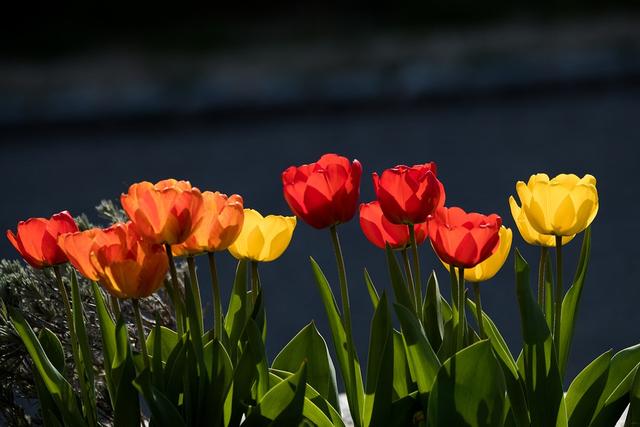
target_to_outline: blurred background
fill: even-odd
[[[597,176],[601,207],[593,227],[592,257],[568,369],[569,380],[593,358],[610,348],[619,349],[639,342],[640,256],[637,188],[634,183],[640,154],[640,4],[631,0],[454,1],[415,0],[403,2],[249,2],[189,7],[116,1],[101,5],[73,4],[23,5],[1,17],[0,92],[0,176],[5,183],[0,213],[0,230],[14,229],[19,220],[66,210],[99,222],[94,209],[101,199],[117,199],[134,181],[172,178],[187,179],[200,188],[242,194],[246,205],[264,213],[290,214],[281,192],[280,173],[288,166],[311,162],[327,151],[360,159],[365,170],[361,187],[362,201],[374,199],[369,173],[399,164],[436,162],[447,193],[447,204],[485,213],[497,212],[514,228],[506,199],[515,192],[515,182],[537,172],[591,174]],[[318,231],[300,222],[289,250],[278,261],[260,266],[268,316],[268,354],[271,358],[311,319],[330,341],[325,314],[309,267],[309,255],[318,260],[337,291],[337,277],[328,231]],[[372,310],[361,274],[366,265],[378,288],[389,289],[383,252],[366,241],[356,220],[339,227],[349,273],[356,339],[361,358],[365,358]],[[515,353],[521,342],[511,259],[498,277],[483,285],[483,302]],[[437,270],[444,293],[449,293],[446,273],[427,246],[421,247],[423,271]],[[219,257],[225,299],[231,285],[235,262],[226,252]],[[571,243],[564,263],[567,279],[573,276],[581,238]],[[538,250],[527,246],[514,229],[514,244],[536,269]],[[17,258],[12,246],[3,238],[0,258]],[[206,275],[201,275],[204,302],[211,299]]]

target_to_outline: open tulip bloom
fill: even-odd
[[[629,407],[625,425],[640,424],[640,345],[597,357],[566,387],[565,372],[589,259],[591,226],[599,208],[595,177],[539,174],[516,184],[517,198],[508,198],[514,225],[525,243],[540,247],[536,300],[530,286],[530,268],[516,248],[512,231],[497,214],[468,213],[459,207],[445,207],[445,186],[437,179],[435,162],[393,167],[374,175],[375,201],[359,204],[361,163],[330,153],[315,162],[287,168],[281,175],[283,196],[295,216],[265,215],[245,207],[241,196],[201,190],[182,180],[134,183],[120,199],[130,222],[80,231],[68,212],[21,222],[6,237],[28,264],[37,269],[52,269],[65,307],[74,372],[66,372],[64,346],[47,327],[35,334],[18,307],[2,304],[31,358],[44,425],[94,426],[102,424],[172,426],[202,425],[291,426],[301,425],[344,426],[334,365],[338,366],[353,423],[357,426],[612,426]],[[313,321],[308,324],[269,363],[266,354],[267,324],[265,308],[277,283],[261,284],[257,265],[278,261],[292,241],[298,218],[315,229],[328,229],[335,256],[341,306],[320,266],[311,258],[313,275],[326,312],[335,359]],[[389,286],[378,287],[365,269],[364,282],[373,308],[366,370],[361,365],[352,330],[347,269],[337,228],[354,217],[359,205],[359,224],[366,239],[383,250],[371,262],[387,261]],[[483,310],[479,290],[499,274],[510,257],[515,265],[515,285],[523,336],[521,355],[515,358],[489,314]],[[157,321],[149,330],[140,312],[139,300],[165,290],[174,305],[175,330]],[[423,293],[418,246],[426,242],[443,263],[451,284],[451,300],[443,297],[435,271],[431,273]],[[206,325],[195,256],[208,256],[213,299],[213,324]],[[214,254],[236,257],[237,267],[225,313]],[[79,287],[91,286],[102,343],[89,342]],[[576,274],[566,294],[563,287],[562,247],[580,240],[583,244]],[[109,401],[99,406],[95,371],[102,373]],[[102,347],[104,366],[96,367],[91,347]],[[188,272],[179,277],[175,258],[187,260]],[[134,323],[138,341],[131,341],[126,323]],[[467,297],[466,283],[472,284],[474,297]],[[555,251],[556,263],[551,263],[549,251]],[[106,420],[99,408],[111,410]],[[120,311],[120,302],[134,308]],[[413,264],[406,252],[413,249]],[[394,313],[400,328],[394,330]],[[71,271],[65,284],[64,271]],[[110,296],[110,311],[104,296]]]

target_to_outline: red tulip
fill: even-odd
[[[352,164],[347,158],[333,154],[325,154],[317,162],[297,167],[291,166],[282,173],[282,178],[284,197],[294,214],[315,228],[321,229],[349,221],[354,215],[358,206],[360,180],[362,172],[361,164],[355,159]]]
[[[360,205],[360,224],[363,232],[369,241],[378,247],[384,249],[387,242],[392,249],[401,249],[407,247],[410,243],[410,237],[407,225],[403,225],[391,223],[384,215],[377,200],[369,203],[364,203]],[[427,222],[413,225],[415,232],[416,243],[420,244],[424,242],[428,235]]]
[[[425,222],[427,218],[436,208],[444,206],[445,198],[445,193],[443,185],[436,177],[437,170],[435,162],[410,166],[401,165],[385,170],[379,178],[377,173],[373,173],[373,181],[376,194],[382,210],[389,221],[396,224],[417,224]]]
[[[67,262],[68,260],[65,254],[58,245],[57,240],[58,236],[64,233],[75,232],[79,230],[74,220],[68,211],[64,211],[53,215],[50,219],[42,218],[30,218],[29,220],[19,222],[16,235],[10,230],[6,231],[7,238],[24,259],[31,265],[36,268],[42,268]]]
[[[467,213],[459,207],[448,208],[440,207],[429,217],[428,229],[433,248],[441,260],[445,263],[464,268],[472,268],[492,255],[499,246],[499,231],[502,224],[501,218],[496,213],[487,216],[477,213]]]

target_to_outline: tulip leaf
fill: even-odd
[[[111,368],[115,357],[116,349],[115,324],[109,313],[104,300],[102,292],[96,283],[92,282],[92,289],[96,307],[96,312],[101,334],[104,363],[105,381],[112,405],[115,405],[116,394],[112,376]]]
[[[324,274],[319,266],[313,258],[310,258],[311,263],[314,275],[328,319],[335,352],[345,385],[348,400],[357,399],[357,407],[362,409],[364,398],[364,390],[359,360],[356,353],[354,351],[354,359],[356,377],[354,381],[351,377],[349,367],[349,358],[348,345],[346,334],[334,295]],[[351,414],[355,417],[359,414]],[[349,407],[354,407],[351,403]]]
[[[120,317],[115,327],[115,353],[112,363],[111,370],[114,387],[115,399],[111,402],[114,409],[114,426],[139,426],[140,422],[140,411],[138,395],[132,381],[136,378],[136,373],[127,328],[122,317]]]
[[[225,320],[225,329],[226,333],[229,338],[229,348],[227,348],[232,361],[235,363],[238,360],[237,353],[238,342],[241,336],[248,316],[247,309],[247,260],[240,260],[237,265],[235,277],[227,313]]]
[[[185,273],[183,281],[185,284],[185,314],[187,330],[191,332],[191,338],[199,341],[201,339],[203,332],[202,310],[199,293],[198,283],[194,265],[192,269],[193,271],[193,276]],[[196,347],[202,348],[201,343],[195,343]]]
[[[45,352],[55,369],[64,374],[65,366],[65,357],[63,348],[61,343],[57,336],[48,328],[44,327],[38,335],[38,339]]]
[[[575,377],[566,394],[565,400],[567,411],[569,426],[576,427],[588,425],[593,416],[597,406],[599,398],[605,386],[609,372],[612,351],[609,350],[597,358]]]
[[[407,359],[403,338],[401,333],[393,329],[393,346],[394,350],[393,361],[393,382],[394,400],[401,399],[408,396],[413,385]]]
[[[37,369],[33,369],[34,379],[34,383],[37,394],[41,412],[43,415],[43,422],[46,427],[55,427],[63,425],[62,416],[57,408],[56,403],[44,384]],[[45,327],[38,333],[38,339],[45,353],[55,368],[64,375],[65,367],[65,357],[63,348],[61,342],[53,332]]]
[[[412,425],[422,425],[418,420],[424,420],[425,416],[417,397],[418,391],[411,392],[412,393],[394,401],[391,406],[391,417],[388,424],[389,427],[402,427]]]
[[[251,352],[257,374],[256,390],[258,401],[267,393],[269,387],[268,362],[267,362],[265,350],[259,329],[253,319],[250,319],[247,323],[245,330],[247,344],[244,352]]]
[[[630,402],[629,411],[625,425],[636,426],[640,425],[640,369],[637,369],[630,393]]]
[[[635,346],[624,349],[614,355],[611,359],[609,371],[605,385],[599,399],[591,425],[596,426],[602,426],[613,425],[621,415],[629,402],[629,394],[634,380],[634,376],[640,362],[640,344]]]
[[[517,249],[515,253],[516,263],[516,291],[521,317],[521,323],[524,345],[522,356],[523,372],[525,383],[525,390],[529,407],[532,426],[550,426],[555,425],[564,408],[563,401],[563,389],[555,354],[554,343],[542,311],[533,297],[529,283],[530,268]]]
[[[492,319],[484,311],[482,312],[484,328],[491,345],[501,367],[504,375],[509,401],[510,409],[513,415],[515,425],[520,426],[529,426],[530,422],[526,400],[522,384],[519,375],[517,365],[504,339]],[[473,300],[467,299],[467,303],[469,310],[473,315],[477,323],[477,311]]]
[[[155,346],[159,341],[159,350],[160,360],[166,363],[169,356],[178,343],[179,339],[178,334],[174,331],[164,326],[160,326],[156,321],[156,326],[152,329],[146,339],[146,344],[148,351],[152,354],[156,353]]]
[[[571,344],[573,337],[578,307],[583,289],[590,256],[591,229],[589,226],[585,231],[577,270],[572,285],[567,292],[562,303],[562,311],[560,337],[558,358],[561,377],[563,377],[565,372]]]
[[[338,392],[337,390],[335,369],[332,361],[325,341],[316,328],[312,321],[302,329],[279,353],[273,361],[272,368],[280,370],[292,372],[298,369],[304,360],[307,364],[307,383],[320,393],[320,395],[330,403],[335,408],[339,408]]]
[[[545,295],[544,308],[544,312],[547,323],[549,330],[553,330],[554,321],[555,315],[555,309],[554,302],[555,298],[554,291],[554,281],[551,258],[548,250],[546,254],[544,281],[544,287]]]
[[[416,308],[413,302],[413,300],[409,292],[407,285],[397,261],[395,254],[387,243],[386,249],[387,261],[389,273],[395,298],[397,303],[405,307],[415,313]]]
[[[425,331],[432,348],[437,349],[441,346],[444,330],[444,322],[442,312],[442,299],[437,278],[434,271],[432,271],[427,283],[425,299],[423,306],[422,317]]]
[[[386,295],[384,291],[375,310],[371,324],[370,338],[363,415],[364,425],[372,426],[376,425],[387,426],[391,419],[391,408],[393,388],[394,359],[393,331]]]
[[[370,298],[374,309],[375,309],[378,303],[379,299],[379,295],[374,285],[369,273],[367,269],[365,267],[364,272],[364,279],[367,289]]]
[[[77,277],[74,269],[71,270],[72,317],[77,340],[77,355],[79,360],[76,360],[76,368],[81,379],[81,395],[83,403],[83,411],[89,425],[93,425],[97,423],[96,408],[96,402],[94,378],[92,354],[89,344],[85,324],[83,307],[79,292]]]
[[[204,357],[207,368],[207,373],[206,378],[201,378],[200,381],[205,384],[205,388],[202,399],[204,406],[204,411],[203,419],[209,425],[228,425],[228,420],[225,420],[225,404],[231,391],[233,374],[233,368],[229,357],[223,345],[217,339],[208,342],[204,349]]]
[[[427,415],[427,424],[435,426],[454,425],[479,427],[480,426],[503,426],[505,410],[505,383],[502,371],[493,353],[491,345],[486,339],[463,349],[445,362],[439,371],[431,391]]]
[[[408,362],[413,379],[417,383],[421,401],[425,411],[427,407],[427,398],[440,367],[440,363],[430,344],[422,327],[419,321],[412,311],[399,304],[393,304],[402,328],[403,336]]]
[[[11,307],[7,307],[7,312],[16,331],[20,337],[28,352],[44,385],[54,401],[64,421],[65,425],[74,426],[84,426],[85,422],[80,409],[77,405],[76,397],[71,386],[53,364],[46,354],[41,344],[30,326],[19,311]]]
[[[163,393],[153,386],[151,378],[150,370],[146,369],[140,373],[133,383],[135,387],[145,399],[151,413],[151,425],[159,427],[178,427],[187,425],[178,411],[167,397]]]

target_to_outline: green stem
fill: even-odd
[[[174,306],[178,336],[181,337],[183,333],[183,323],[182,302],[182,298],[177,273],[176,267],[170,244],[165,243],[165,249],[168,257],[171,280],[171,288],[169,291],[170,296],[172,296],[172,301]]]
[[[481,299],[481,293],[480,284],[474,281],[473,286],[475,296],[476,314],[478,320],[478,324],[480,336],[481,339],[486,339],[487,337],[484,328],[484,322],[482,312],[483,314]]]
[[[459,330],[458,341],[460,344],[460,349],[464,347],[465,325],[465,298],[465,290],[464,271],[464,267],[458,267],[458,306],[459,326]]]
[[[545,303],[545,272],[546,264],[545,266],[547,256],[548,248],[544,246],[541,246],[541,251],[539,263],[538,289],[538,303],[543,312],[545,311],[544,307]]]
[[[422,286],[420,266],[417,243],[416,244],[414,225],[408,225],[410,238],[413,254],[413,263],[415,274],[415,285],[414,290],[415,294],[415,298],[417,301],[417,309],[421,312],[422,302]]]
[[[117,322],[121,315],[121,312],[118,298],[112,295],[110,295],[110,302],[111,308],[115,318],[114,320]]]
[[[201,332],[203,329],[203,323],[202,306],[196,269],[195,260],[194,256],[188,256],[187,261],[190,277],[191,292],[193,296],[198,319],[199,329]]]
[[[562,274],[562,236],[555,236],[556,244],[556,283],[555,302],[554,300],[555,308],[554,331],[554,338],[556,346],[556,350],[559,351],[560,340],[561,322],[562,300],[563,295]]]
[[[451,291],[452,307],[457,312],[458,302],[458,283],[456,275],[456,267],[450,263],[449,267],[451,287]]]
[[[416,292],[415,290],[416,286],[411,269],[410,264],[407,248],[402,248],[402,255],[405,272],[407,279],[407,284],[410,289],[412,297],[415,312],[417,313],[418,307],[418,303],[416,297]]]
[[[214,252],[208,252],[208,256],[212,287],[213,304],[214,316],[214,337],[221,339],[223,323],[222,312],[222,306],[221,297]]]
[[[258,261],[251,261],[251,272],[252,298],[252,302],[255,307],[255,303],[256,304],[259,291],[259,284],[258,265]]]
[[[150,366],[150,362],[148,353],[146,345],[146,341],[145,336],[139,305],[139,299],[133,299],[132,302],[134,310],[136,326],[138,334],[139,344],[143,357],[144,365],[147,370]]]
[[[353,342],[351,315],[345,264],[340,244],[336,225],[332,225],[330,229],[338,271],[342,302],[342,307],[346,336],[349,361],[349,374],[345,376],[345,383],[352,392],[347,395],[350,408],[355,426],[360,426],[360,413],[357,392],[355,392],[356,380],[355,355],[355,348]]]

